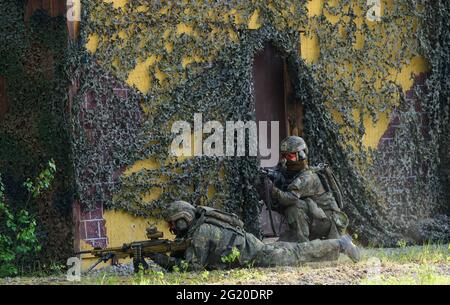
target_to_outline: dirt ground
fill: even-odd
[[[64,274],[42,277],[21,277],[0,279],[0,284],[42,284],[46,285],[73,284],[105,285],[124,284],[222,284],[247,284],[251,285],[268,284],[311,285],[374,284],[439,284],[450,285],[450,266],[449,245],[438,245],[440,246],[408,247],[393,249],[369,249],[363,250],[363,257],[360,263],[354,264],[345,257],[341,256],[338,262],[315,263],[293,267],[261,268],[247,268],[219,271],[189,272],[170,272],[152,271],[146,274],[134,275],[119,275],[112,273],[104,273],[98,272],[94,275],[82,275],[81,281],[69,282]]]

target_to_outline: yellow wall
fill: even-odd
[[[413,84],[413,80],[412,75],[417,75],[423,72],[429,71],[429,65],[425,58],[417,56],[408,59],[409,64],[404,65],[400,71],[392,68],[389,72],[389,79],[392,80],[402,88],[404,92],[410,89]],[[369,116],[365,116],[363,121],[366,133],[363,137],[362,141],[365,148],[369,148],[376,149],[379,141],[389,125],[390,117],[390,113],[385,112],[379,114],[379,120],[374,124]],[[320,44],[316,34],[307,35],[302,33],[300,44],[301,56],[308,65],[318,61],[320,54]],[[324,0],[313,0],[307,2],[308,14],[309,17],[322,15],[323,13],[330,22],[337,23],[341,17],[329,14],[324,8]],[[361,16],[356,19],[357,26],[361,26],[364,17],[362,10],[357,8],[354,13]],[[365,39],[361,35],[357,35],[357,40],[354,48],[360,48]],[[332,115],[337,122],[341,121],[340,113],[333,110]],[[381,1],[382,12],[392,1]],[[353,112],[355,119],[359,119],[359,112],[356,108]],[[358,77],[354,83],[360,81]],[[330,1],[331,4],[338,0]]]
[[[105,215],[109,245],[114,246],[119,245],[124,242],[145,238],[145,228],[147,224],[147,220],[129,215],[123,212],[106,211]],[[121,71],[127,76],[124,80],[128,85],[133,86],[146,95],[151,89],[151,81],[156,78],[162,85],[167,76],[158,69],[157,65],[161,58],[151,54],[146,58],[138,58],[136,66],[130,71]],[[390,79],[395,81],[405,92],[414,84],[410,74],[418,74],[429,69],[426,59],[416,56],[408,59],[407,63],[399,71],[392,68],[389,74]],[[365,148],[376,148],[380,138],[388,126],[390,118],[390,113],[380,113],[380,118],[375,125],[369,117],[364,117],[364,122],[366,133],[362,140]],[[310,65],[316,63],[320,57],[320,42],[313,30],[301,34],[300,53],[305,62]],[[236,24],[243,25],[248,29],[255,30],[262,26],[261,14],[257,9],[250,13],[247,21],[237,9],[232,9],[228,12],[222,12],[218,18],[229,19]],[[170,39],[170,35],[199,35],[191,25],[180,22],[175,28],[165,30],[163,37],[167,53],[172,53],[174,46]],[[324,9],[324,0],[313,0],[307,2],[308,18],[312,18],[323,15],[332,23],[338,22],[341,17],[332,15]],[[125,171],[124,175],[127,176],[145,169],[149,170],[158,168],[158,163],[154,160],[142,160],[137,162]],[[100,37],[95,33],[90,33],[86,47],[91,53],[95,53],[102,43],[110,43],[107,37]],[[203,58],[195,54],[195,50],[188,50],[181,62],[173,64],[181,64],[184,69],[188,68],[190,63],[208,60],[213,60],[214,54],[209,58]],[[218,29],[213,26],[212,37],[215,33],[226,30],[233,42],[238,43],[239,39],[237,33],[230,29]],[[143,195],[143,201],[159,198],[161,190],[154,189]],[[114,8],[120,9],[126,5],[127,0],[103,0],[113,4]],[[360,49],[364,43],[364,37],[358,34],[354,45],[354,49]],[[360,9],[354,12],[359,16],[356,21],[357,27],[361,27],[365,17]],[[165,6],[158,14],[166,14],[171,9]],[[127,35],[124,29],[118,35],[126,41]],[[336,121],[341,120],[338,112],[332,112]],[[390,0],[382,2],[382,9],[389,6]],[[147,7],[143,6],[136,9],[140,11],[146,11]],[[359,110],[355,109],[354,115],[356,119],[359,115]],[[376,27],[378,22],[372,22],[370,26]],[[215,191],[212,187],[209,191],[211,196]],[[210,16],[214,16],[214,12],[209,12]],[[145,39],[141,43],[145,45]]]
[[[121,8],[125,6],[125,4],[129,1],[127,0],[102,0],[106,3],[112,3],[114,8]]]
[[[422,57],[416,56],[411,59],[410,64],[403,66],[400,72],[393,70],[391,74],[392,79],[402,88],[404,92],[408,91],[412,87],[413,83],[413,79],[411,77],[412,74],[417,75],[423,72],[429,71],[429,66],[427,61]],[[366,148],[371,147],[375,150],[381,137],[384,133],[388,126],[389,122],[389,113],[380,113],[378,122],[375,125],[369,117],[364,117],[364,125],[366,132],[363,138],[363,143]]]
[[[128,73],[128,77],[126,81],[130,86],[134,86],[144,94],[149,92],[152,78],[155,78],[161,81],[166,77],[160,70],[156,69],[153,75],[150,72],[150,67],[157,63],[160,59],[155,56],[151,56],[146,59],[138,59],[136,67]],[[413,81],[411,77],[411,73],[416,75],[429,69],[426,61],[424,58],[416,56],[409,59],[409,64],[402,67],[401,72],[393,69],[390,72],[391,79],[395,81],[404,91],[408,90],[412,85]],[[388,125],[390,117],[390,113],[382,113],[377,123],[373,123],[370,117],[364,117],[364,124],[366,132],[362,140],[363,144],[366,148],[375,148]],[[320,43],[318,40],[317,35],[312,32],[308,34],[302,33],[300,47],[301,56],[307,64],[313,64],[319,59],[320,53]],[[330,22],[335,23],[340,20],[340,16],[336,15],[332,15],[324,9],[324,0],[313,0],[307,2],[308,13],[308,17],[324,15]],[[245,21],[236,9],[232,9],[228,15],[233,16],[235,21],[246,22],[248,29],[257,29],[261,27],[260,16],[260,12],[256,9],[250,16],[249,20]],[[86,47],[91,53],[95,52],[99,43],[99,36],[93,33],[90,37]],[[179,23],[176,28],[178,34],[197,35],[192,27],[183,23]],[[196,62],[202,62],[204,59],[197,56],[185,56],[182,60],[182,65],[185,69],[189,63]],[[113,1],[111,0],[105,0],[105,2],[113,2],[115,8],[123,7],[126,3],[126,0]],[[361,15],[357,20],[357,25],[360,26],[365,18],[361,9],[356,8],[355,13]],[[365,39],[361,35],[357,35],[357,40],[354,48],[360,48]],[[382,1],[382,12],[386,8],[390,1]],[[333,112],[335,119],[339,121],[339,113]],[[354,110],[355,118],[359,115],[358,111]],[[173,44],[167,43],[168,48],[173,48]],[[330,1],[331,5],[338,0]]]
[[[106,231],[108,238],[108,247],[115,247],[120,246],[131,241],[146,240],[146,228],[152,225],[156,225],[160,231],[164,233],[164,238],[173,239],[174,237],[170,232],[167,225],[164,221],[152,219],[146,219],[142,217],[136,217],[122,211],[114,211],[106,210],[104,213],[104,218],[106,221]],[[85,270],[96,261],[96,258],[85,255],[82,261],[82,269]],[[81,243],[81,250],[88,250],[93,247],[83,241]],[[111,264],[109,262],[106,264],[99,264],[98,268]],[[128,259],[120,262],[128,262],[131,260]]]

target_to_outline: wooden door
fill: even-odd
[[[273,45],[267,43],[264,49],[255,56],[252,69],[255,100],[255,104],[256,118],[257,122],[264,121],[270,122],[275,121],[279,121],[279,137],[280,141],[288,135],[285,96],[285,66],[284,61]],[[263,205],[260,217],[261,228],[264,236],[269,236],[278,235],[285,229],[286,225],[283,225],[283,217],[279,214],[273,211],[272,216],[276,230],[275,235],[270,225],[269,211]],[[270,123],[268,123],[268,135],[267,133],[268,144],[271,148],[270,138]]]
[[[280,128],[279,133],[280,140],[287,136],[286,113],[284,90],[284,60],[277,51],[271,44],[267,43],[262,51],[255,56],[253,64],[253,79],[255,99],[256,118],[257,122],[262,121],[279,121]],[[270,134],[268,134],[268,140],[270,141]],[[268,128],[268,133],[270,132],[270,128]]]

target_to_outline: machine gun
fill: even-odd
[[[148,265],[144,258],[156,253],[164,253],[184,251],[190,244],[190,239],[174,240],[162,239],[164,233],[159,231],[154,226],[147,229],[147,234],[148,240],[140,241],[136,241],[129,243],[124,243],[121,247],[101,248],[96,248],[75,253],[76,255],[85,254],[90,254],[98,258],[98,261],[91,266],[87,271],[88,273],[99,264],[111,260],[115,264],[119,258],[120,259],[129,257],[133,259],[134,272],[138,272],[141,268],[148,269]]]

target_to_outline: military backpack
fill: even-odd
[[[344,206],[344,202],[340,184],[339,183],[329,165],[323,163],[311,168],[318,176],[326,192],[331,192],[341,210]]]
[[[213,208],[205,206],[196,206],[196,217],[202,220],[201,223],[206,223],[233,230],[233,231],[242,232],[244,227],[243,223],[236,214],[232,213],[225,212],[218,209]]]

